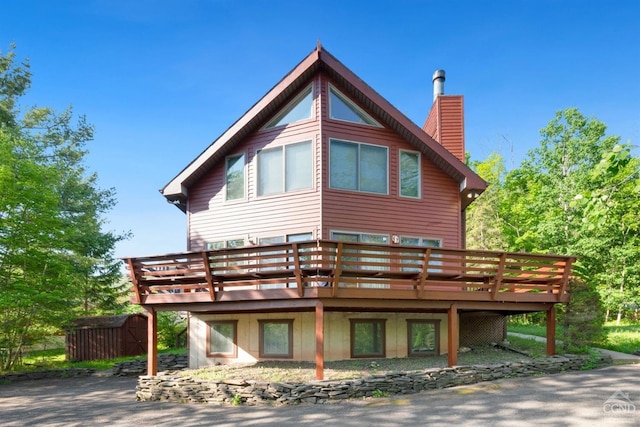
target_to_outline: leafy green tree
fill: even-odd
[[[2,369],[10,369],[19,359],[23,348],[59,327],[81,312],[89,314],[114,308],[120,289],[112,285],[119,276],[117,264],[113,257],[114,243],[127,236],[103,231],[104,221],[102,217],[115,203],[113,191],[98,189],[96,175],[87,173],[83,165],[86,142],[92,139],[93,127],[81,116],[74,126],[71,108],[58,115],[49,108],[33,108],[23,113],[17,108],[19,99],[30,87],[29,62],[17,63],[13,45],[7,54],[0,53],[0,346],[3,350],[0,359]]]
[[[604,341],[606,337],[603,329],[604,319],[603,309],[600,298],[597,291],[586,282],[580,279],[575,279],[570,283],[571,295],[571,299],[564,312],[562,318],[563,331],[562,338],[564,351],[579,351],[594,344]]]
[[[500,230],[492,240],[503,246],[495,249],[544,253],[574,254],[580,256],[575,271],[577,278],[574,293],[576,302],[565,313],[573,323],[567,325],[568,339],[584,343],[585,337],[576,337],[576,333],[591,330],[580,325],[581,321],[589,318],[588,310],[597,311],[593,296],[599,296],[605,309],[605,320],[615,311],[619,322],[626,309],[630,311],[640,306],[640,159],[633,156],[631,146],[620,143],[619,137],[607,135],[605,124],[594,118],[587,118],[575,108],[557,112],[547,126],[541,130],[541,140],[539,146],[529,152],[519,167],[511,171],[501,180],[495,172],[501,170],[496,163],[496,156],[471,164],[497,191],[488,191],[470,208],[467,222],[469,246],[491,248],[485,242],[486,224],[498,225]],[[598,340],[597,334],[591,334],[593,339]]]
[[[584,208],[582,235],[587,237],[581,241],[581,252],[587,262],[594,266],[600,266],[599,270],[594,267],[593,272],[598,281],[598,288],[606,307],[606,321],[612,310],[617,310],[617,323],[619,324],[625,307],[637,307],[640,301],[640,159],[633,156],[631,145],[619,144],[603,154],[601,160],[590,173],[590,179],[598,185],[575,196],[574,204]]]
[[[467,248],[487,250],[504,250],[506,246],[502,231],[504,227],[499,210],[499,206],[503,191],[505,168],[502,157],[496,153],[492,153],[485,161],[469,161],[471,166],[481,178],[488,182],[489,186],[481,196],[471,204],[467,210],[466,244]]]
[[[575,253],[576,245],[579,240],[583,215],[582,207],[572,203],[576,196],[582,192],[593,189],[598,184],[590,178],[590,173],[600,161],[602,154],[612,149],[619,141],[619,137],[607,136],[605,124],[593,118],[587,118],[574,108],[558,112],[555,117],[541,132],[540,145],[529,152],[519,168],[512,170],[505,179],[505,196],[502,200],[500,211],[506,225],[505,234],[511,249],[564,254]]]

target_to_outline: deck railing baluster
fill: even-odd
[[[508,301],[566,302],[568,298],[567,288],[575,257],[565,256],[399,246],[319,240],[216,250],[125,259],[133,288],[133,302],[143,304],[159,295],[161,301],[201,301],[204,295],[187,295],[206,293],[208,301],[216,301],[225,293],[252,288],[258,290],[262,298],[267,298],[295,282],[296,288],[294,295],[298,298],[322,294],[324,285],[330,285],[331,289],[324,295],[333,297],[361,295],[361,298],[462,300],[469,301]],[[315,285],[320,289],[309,293],[304,288]],[[364,285],[340,287],[340,283]],[[256,294],[245,293],[246,298],[255,298]]]

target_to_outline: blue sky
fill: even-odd
[[[15,41],[19,58],[29,57],[33,74],[32,87],[22,105],[51,106],[60,111],[72,104],[75,114],[84,114],[96,129],[86,167],[99,175],[101,188],[115,188],[119,205],[106,217],[108,230],[133,232],[133,238],[117,246],[115,256],[136,256],[183,251],[186,247],[186,216],[157,192],[284,76],[321,41],[324,47],[412,120],[421,126],[432,102],[432,71],[442,68],[447,72],[445,93],[465,95],[466,147],[474,159],[482,159],[495,150],[503,155],[508,167],[517,166],[527,151],[537,145],[540,131],[558,110],[573,107],[606,123],[611,133],[637,146],[640,139],[640,4],[634,0],[425,1],[409,0],[330,1],[138,0],[91,0],[71,1],[3,0],[0,49],[3,53]]]

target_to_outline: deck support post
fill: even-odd
[[[147,315],[148,326],[147,337],[147,375],[152,376],[157,375],[157,364],[158,360],[157,341],[157,313],[155,309],[144,305],[143,307]]]
[[[458,343],[459,335],[458,310],[456,305],[452,304],[448,310],[448,366],[451,367],[457,365],[458,361],[457,362]]]
[[[555,305],[553,305],[546,311],[546,352],[548,356],[553,356],[556,352],[556,314]]]
[[[316,380],[324,380],[324,306],[322,302],[318,301],[315,307],[315,318],[316,322],[315,329],[316,351],[315,357],[316,373]]]

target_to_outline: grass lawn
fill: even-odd
[[[107,370],[112,368],[116,363],[130,360],[141,359],[145,359],[146,355],[134,357],[126,357],[104,360],[99,360],[72,362],[65,360],[65,351],[63,347],[59,349],[39,350],[35,350],[24,354],[22,358],[22,365],[16,367],[12,372],[20,372],[36,370],[49,370],[60,369],[85,368],[99,370]],[[187,351],[184,347],[179,349],[173,349],[159,350],[159,353],[173,353],[180,354]],[[0,369],[0,374],[5,372]]]
[[[640,349],[640,323],[626,323],[616,327],[615,322],[609,322],[604,325],[607,335],[607,342],[601,345],[601,347],[611,350],[630,354]],[[546,336],[546,327],[543,325],[525,325],[508,323],[507,328],[508,332],[514,332],[544,337]],[[558,339],[562,339],[560,327],[558,333]]]

